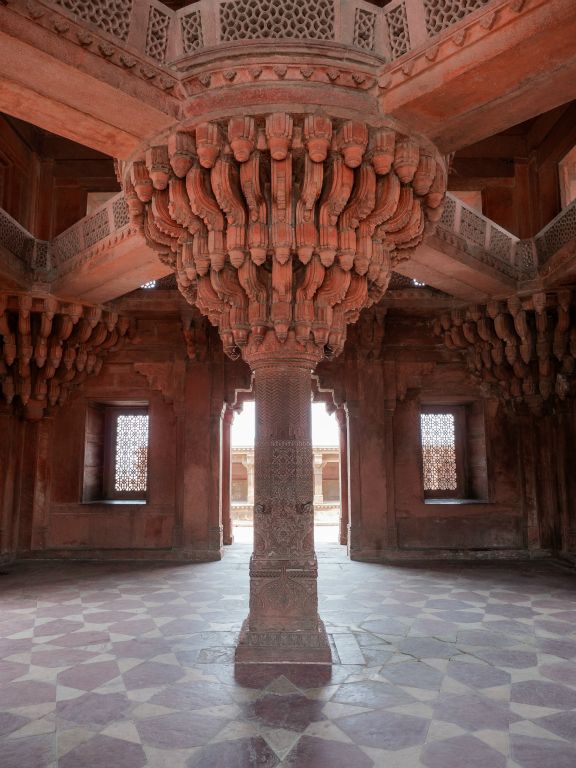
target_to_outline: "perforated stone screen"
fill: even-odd
[[[426,13],[426,23],[428,34],[432,36],[438,33],[462,19],[472,12],[477,10],[487,4],[490,0],[424,0],[424,4]]]
[[[249,39],[281,38],[334,40],[334,0],[282,0],[230,0],[220,5],[221,41]]]
[[[376,14],[357,7],[355,14],[355,19],[353,41],[355,45],[370,51],[374,50],[376,18]]]
[[[118,414],[116,421],[116,442],[114,484],[115,493],[123,493],[146,492],[147,488],[148,427],[149,418],[147,414]]]
[[[70,11],[80,18],[95,25],[104,31],[124,41],[128,36],[132,6],[132,0],[55,0],[60,6]]]
[[[423,462],[424,491],[455,491],[458,485],[457,478],[455,425],[454,415],[449,413],[421,413],[421,434]]]
[[[392,57],[394,60],[407,52],[410,47],[410,42],[408,24],[405,3],[401,3],[385,14],[389,32],[389,39]]]

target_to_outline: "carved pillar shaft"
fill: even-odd
[[[254,503],[254,464],[253,460],[249,457],[246,464],[247,472],[247,503],[253,505]]]
[[[282,347],[282,354],[258,354],[256,359],[246,355],[255,373],[256,433],[255,458],[254,550],[250,566],[250,612],[242,632],[236,658],[241,661],[303,661],[330,662],[330,652],[325,631],[317,611],[317,566],[313,537],[313,504],[314,484],[311,433],[311,373],[319,356],[308,352],[291,337]]]
[[[314,459],[314,504],[323,504],[323,471],[322,456],[320,455]]]
[[[339,541],[341,545],[346,545],[348,541],[349,503],[348,462],[348,441],[347,414],[342,406],[336,411],[336,415],[339,426],[340,450],[340,516]]]
[[[220,495],[222,510],[223,541],[224,545],[229,545],[233,543],[233,532],[231,512],[231,427],[234,415],[233,409],[227,406],[223,415],[221,427],[221,490]]]

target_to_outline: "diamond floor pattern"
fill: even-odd
[[[5,768],[159,768],[325,768],[576,768],[576,575],[549,564],[506,564],[391,566],[348,562],[338,545],[319,545],[321,613],[332,641],[333,668],[287,665],[233,665],[234,644],[247,610],[249,545],[228,547],[223,562],[200,564],[18,563],[0,578],[0,767]]]

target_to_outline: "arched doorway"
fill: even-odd
[[[314,471],[314,499],[315,541],[322,543],[341,543],[340,530],[341,506],[340,429],[334,413],[330,413],[323,402],[311,403],[312,415],[312,432]],[[230,433],[230,511],[232,535],[235,543],[252,544],[253,537],[254,467],[255,410],[253,400],[246,400],[235,410]]]

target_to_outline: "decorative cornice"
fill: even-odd
[[[464,46],[475,44],[488,35],[492,34],[505,27],[522,13],[528,13],[538,6],[545,4],[547,0],[493,0],[484,7],[478,9],[435,35],[429,37],[416,48],[409,50],[397,59],[382,72],[378,82],[381,92],[387,92],[443,62],[460,52]]]
[[[91,25],[89,29],[83,21],[74,19],[72,15],[53,6],[36,0],[27,0],[23,2],[8,0],[8,7],[26,17],[46,31],[57,35],[61,39],[81,48],[95,57],[113,65],[135,77],[165,92],[172,92],[178,85],[178,80],[167,66],[160,64],[149,57],[129,48],[123,41],[116,39]]]

